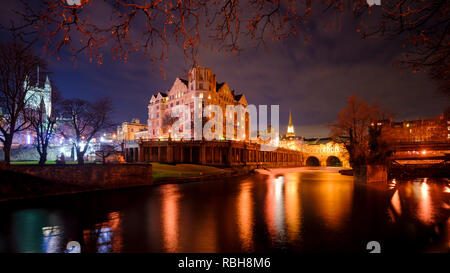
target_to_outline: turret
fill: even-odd
[[[51,89],[51,85],[48,75],[46,77],[45,85],[45,89]]]

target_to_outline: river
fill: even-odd
[[[449,181],[420,178],[403,181],[392,179],[384,186],[371,186],[354,183],[352,177],[340,175],[335,168],[297,168],[293,169],[277,169],[244,178],[235,178],[215,181],[165,185],[70,195],[4,203],[0,204],[2,219],[0,223],[0,252],[64,252],[69,241],[79,241],[82,252],[314,252],[368,252],[366,246],[369,241],[380,242],[382,252],[448,252],[450,240],[450,188]]]

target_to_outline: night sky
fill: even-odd
[[[199,57],[199,65],[213,69],[219,82],[225,81],[239,93],[244,93],[249,104],[280,104],[280,122],[283,134],[288,121],[288,113],[291,108],[297,135],[310,136],[328,136],[328,125],[335,120],[338,112],[345,106],[347,97],[353,93],[371,102],[377,101],[379,105],[393,113],[396,120],[424,118],[438,116],[448,103],[425,73],[413,73],[393,67],[392,62],[401,56],[401,42],[381,39],[360,40],[360,35],[356,31],[358,21],[348,17],[342,23],[342,27],[329,30],[311,24],[312,42],[308,45],[304,45],[303,37],[293,37],[284,42],[271,43],[269,52],[262,48],[254,49],[244,43],[245,52],[236,55],[203,49]],[[129,121],[135,116],[145,123],[147,119],[147,105],[152,94],[169,89],[176,77],[184,77],[192,64],[185,60],[180,49],[171,46],[169,60],[165,65],[166,79],[161,75],[143,55],[137,54],[133,56],[125,63],[112,59],[106,49],[104,63],[101,67],[94,63],[89,63],[88,57],[80,55],[75,65],[65,53],[61,52],[61,60],[57,61],[55,56],[48,56],[49,69],[52,73],[50,78],[66,97],[78,97],[91,100],[100,97],[108,96],[113,100],[114,120],[118,122]],[[1,23],[6,23],[14,1],[3,1],[6,7],[2,10]],[[0,36],[4,42],[10,37],[3,31]],[[97,18],[101,18],[102,12],[98,10]],[[39,52],[43,48],[35,47]]]

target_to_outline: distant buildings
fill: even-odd
[[[171,127],[173,123],[171,116],[171,111],[175,106],[182,105],[188,106],[191,113],[191,121],[194,121],[194,98],[199,98],[202,102],[202,110],[209,105],[217,105],[222,108],[223,116],[223,135],[226,131],[226,124],[227,120],[233,119],[232,123],[236,130],[239,125],[245,132],[245,138],[247,139],[249,135],[249,118],[247,114],[244,120],[237,120],[237,117],[225,117],[226,105],[240,105],[247,106],[248,104],[243,94],[238,94],[228,86],[226,82],[220,83],[216,81],[216,76],[211,69],[197,66],[191,69],[187,74],[187,79],[176,78],[170,90],[165,93],[159,92],[151,97],[148,107],[148,124],[149,136],[151,139],[162,138],[169,138],[176,139],[179,137],[171,131]],[[185,132],[186,128],[180,128],[182,132]],[[191,131],[195,130],[191,125]]]
[[[148,126],[145,124],[141,124],[139,119],[135,118],[130,122],[124,122],[119,126],[117,128],[117,139],[119,142],[124,141],[128,141],[138,139],[148,139]]]
[[[448,111],[440,115],[439,117],[427,119],[413,120],[408,120],[397,122],[389,120],[381,121],[379,125],[382,125],[382,136],[389,142],[415,142],[438,141],[450,141],[450,119]]]
[[[52,90],[50,81],[47,74],[46,79],[44,83],[40,83],[39,71],[38,67],[36,85],[31,85],[27,77],[24,83],[24,87],[30,84],[29,90],[26,95],[25,101],[27,102],[27,108],[36,109],[40,108],[43,102],[45,110],[47,116],[51,116],[52,102],[51,103]]]
[[[37,70],[37,77],[35,85],[31,82],[27,76],[23,84],[24,88],[29,87],[25,97],[26,105],[25,107],[31,109],[39,109],[42,105],[44,108],[47,116],[51,116],[52,108],[52,103],[51,99],[52,95],[52,90],[51,83],[47,74],[45,77],[45,81],[43,81],[44,77],[40,77],[39,67]],[[14,136],[13,144],[25,145],[29,145],[33,144],[35,138],[35,134],[32,129],[28,129],[17,133]]]

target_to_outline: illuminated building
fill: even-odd
[[[120,142],[125,140],[126,141],[138,139],[142,138],[143,139],[147,139],[148,137],[148,126],[145,124],[141,124],[139,119],[135,118],[130,122],[123,122],[117,129],[117,140]]]
[[[45,78],[41,77],[40,78],[39,66],[37,69],[37,77],[35,85],[29,79],[27,76],[23,84],[23,88],[28,90],[25,97],[26,104],[25,107],[29,109],[33,109],[35,110],[40,108],[42,103],[45,110],[46,117],[51,115],[52,105],[51,100],[52,90],[51,83],[47,74],[44,81],[41,81]],[[29,129],[23,131],[15,133],[13,142],[14,144],[29,145],[33,144],[35,138],[35,134],[33,130]]]
[[[292,118],[291,111],[289,111],[289,123],[287,127],[286,135],[282,137],[279,143],[279,146],[283,148],[300,151],[303,144],[303,140],[304,138],[300,136],[298,137],[295,136],[295,131],[294,126],[292,122]]]
[[[389,142],[415,142],[438,141],[450,141],[450,120],[448,110],[447,112],[440,115],[439,117],[427,119],[411,120],[407,120],[399,122],[388,120],[380,121],[378,125],[382,125],[382,136]]]
[[[336,138],[312,138],[304,139],[303,145],[301,151],[305,153],[306,161],[306,165],[311,166],[316,166],[316,164],[319,166],[335,166],[350,167],[349,160],[349,156],[346,148],[345,147],[345,143],[347,139],[343,137],[338,137]]]
[[[287,130],[286,137],[289,138],[295,137],[295,131],[294,127],[292,123],[292,121],[291,110],[289,113],[289,124],[287,128]]]
[[[202,106],[202,110],[209,105],[219,105],[222,109],[223,115],[223,132],[226,133],[226,120],[234,117],[225,117],[226,105],[241,105],[245,107],[248,105],[244,94],[236,94],[234,90],[231,90],[226,82],[220,83],[216,81],[216,76],[211,69],[198,66],[190,69],[187,75],[187,80],[180,78],[176,78],[171,88],[167,93],[159,92],[155,95],[152,95],[148,107],[148,113],[149,137],[153,139],[158,138],[170,138],[177,139],[177,135],[172,135],[170,118],[172,109],[176,106],[181,105],[188,106],[191,112],[191,120],[194,120],[194,98],[201,99]],[[244,130],[246,139],[248,138],[249,116],[245,116],[244,120],[238,121],[236,114],[233,121],[235,133],[238,125]],[[183,133],[185,128],[180,128]],[[190,130],[194,130],[193,125]]]

